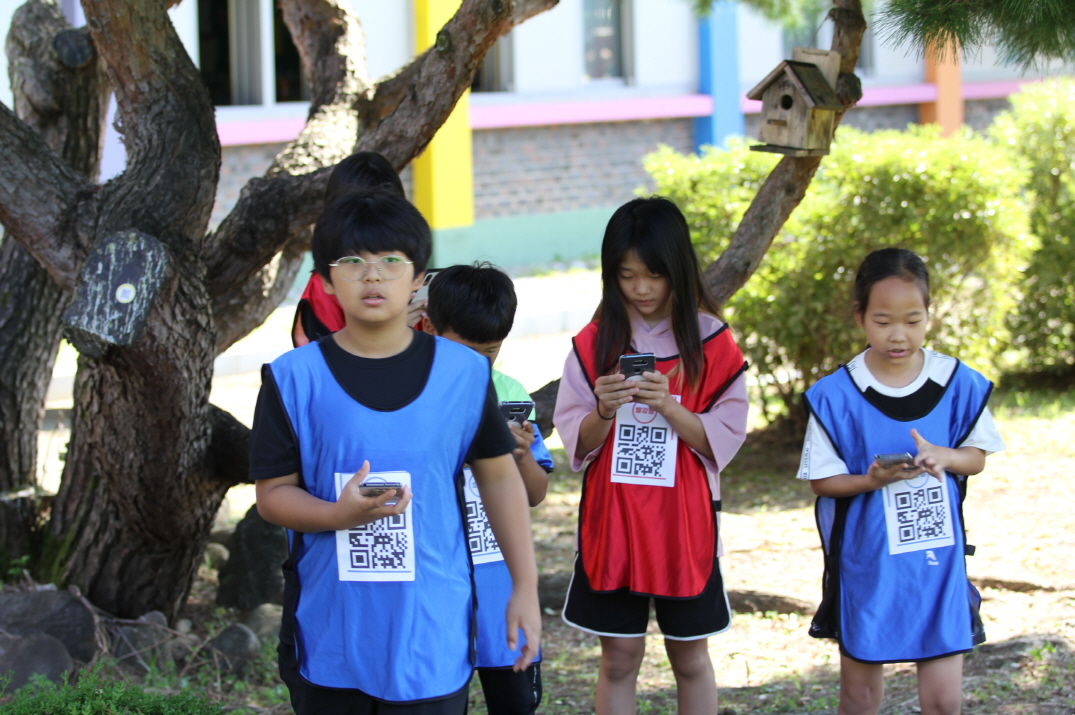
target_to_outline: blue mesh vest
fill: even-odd
[[[285,603],[285,622],[293,612],[294,641],[303,678],[321,687],[357,689],[387,702],[433,699],[454,693],[466,684],[471,674],[472,592],[471,571],[456,480],[481,420],[490,377],[489,361],[468,348],[437,337],[432,367],[423,391],[413,402],[394,412],[375,411],[353,400],[335,380],[315,343],[285,354],[270,366],[299,445],[304,489],[320,499],[336,502],[338,482],[347,479],[368,459],[372,473],[408,473],[414,496],[397,535],[384,530],[370,538],[357,531],[304,534],[284,575],[297,580],[296,603]],[[384,564],[408,549],[414,567],[384,580],[343,580],[349,558],[357,573],[371,560]],[[348,538],[352,546],[367,538],[373,556],[348,551]]]
[[[927,474],[907,483],[906,509],[898,511],[896,501],[882,489],[842,499],[819,497],[816,506],[817,522],[826,556],[824,596],[811,628],[811,636],[838,638],[843,654],[866,663],[921,661],[966,652],[985,638],[978,617],[979,595],[966,576],[961,491],[966,478],[946,473],[943,485]],[[910,432],[913,427],[930,443],[956,449],[967,438],[986,406],[993,385],[980,374],[959,362],[932,409],[923,418],[898,420],[867,401],[844,366],[806,391],[803,402],[825,430],[851,474],[866,474],[875,454],[918,451]],[[945,489],[952,527],[950,544],[936,546],[925,539],[917,550],[901,552],[891,543],[914,537],[916,514],[921,513],[928,528],[932,510],[937,508]],[[886,498],[888,503],[890,526],[886,525]]]

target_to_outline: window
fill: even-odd
[[[244,105],[258,105],[308,100],[310,94],[304,78],[298,53],[283,22],[280,9],[273,10],[273,0],[198,0],[199,66],[215,106]],[[271,53],[265,53],[265,48],[272,48]]]
[[[474,77],[471,88],[475,92],[508,92],[513,91],[513,48],[512,33],[510,32],[498,39],[485,56]]]
[[[585,77],[591,80],[595,80],[626,77],[624,57],[624,20],[626,0],[584,0],[584,39]]]

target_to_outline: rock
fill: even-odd
[[[97,625],[94,615],[82,600],[69,591],[54,591],[44,590],[19,592],[12,591],[0,593],[0,631],[17,636],[27,636],[33,634],[47,634],[59,640],[64,645],[69,656],[83,663],[91,661],[97,653]]]
[[[210,532],[209,543],[215,543],[223,546],[230,551],[235,529],[234,525],[220,528],[215,528]]]
[[[219,573],[219,584],[216,603],[221,606],[250,610],[264,603],[282,604],[284,582],[281,567],[288,554],[286,532],[283,528],[269,523],[259,516],[256,505],[251,507],[236,527],[230,550],[230,557]]]
[[[54,683],[60,683],[64,675],[73,671],[74,665],[71,657],[63,643],[56,637],[43,633],[35,633],[9,640],[4,652],[0,657],[0,673],[10,674],[6,692],[13,692],[27,683],[33,675],[42,675]]]
[[[242,624],[233,624],[211,641],[210,646],[221,654],[222,658],[221,668],[226,672],[234,674],[238,672],[248,663],[257,657],[261,648],[261,642],[250,628]]]
[[[206,547],[204,558],[207,563],[208,568],[219,571],[229,559],[230,554],[228,549],[221,544],[210,542]]]
[[[266,603],[258,606],[243,620],[243,624],[250,628],[262,642],[278,638],[282,617],[282,606]]]
[[[162,612],[152,611],[137,619],[145,625],[135,624],[128,624],[119,628],[113,642],[112,653],[121,663],[139,670],[146,671],[152,666],[162,667],[165,659],[171,656],[169,643],[173,639],[167,628],[167,620]]]

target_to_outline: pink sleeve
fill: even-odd
[[[714,455],[714,462],[699,455],[708,472],[713,475],[724,469],[738,451],[745,439],[746,433],[748,409],[748,401],[745,372],[737,377],[714,404],[708,412],[699,414],[711,449]]]
[[[578,459],[575,454],[581,421],[595,408],[596,398],[584,374],[573,349],[567,357],[558,391],[553,421],[567,455],[570,459],[572,470],[578,472],[600,452],[601,446],[588,454],[584,460]]]

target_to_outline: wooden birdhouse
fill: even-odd
[[[784,61],[747,94],[750,99],[761,100],[763,104],[758,139],[766,144],[751,146],[752,150],[765,151],[794,156],[819,156],[828,154],[834,128],[835,113],[843,108],[834,89],[839,66],[839,53],[800,48],[795,48],[792,60]]]

